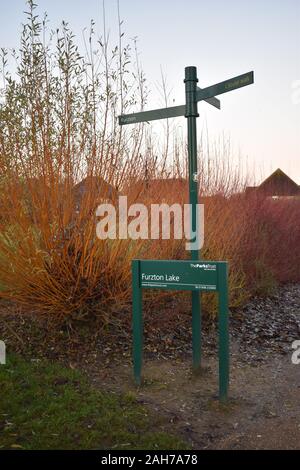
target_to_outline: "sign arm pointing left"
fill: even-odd
[[[154,120],[182,116],[185,114],[186,105],[171,107],[136,113],[124,115],[119,116],[119,125],[132,124],[142,122],[146,122]]]
[[[186,112],[186,108],[185,104],[180,106],[170,107],[147,111],[124,115],[119,116],[119,125],[132,124],[142,122],[148,122],[154,120],[184,116]],[[205,101],[220,110],[220,102],[217,98],[213,97],[208,97]],[[198,89],[199,93],[201,90],[199,87]]]

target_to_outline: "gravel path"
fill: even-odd
[[[231,325],[232,337],[238,342],[240,351],[242,356],[247,362],[255,360],[261,360],[262,356],[276,353],[285,354],[290,353],[292,342],[296,339],[300,339],[300,285],[288,285],[279,288],[276,294],[265,299],[255,298],[250,302],[238,313],[236,317],[231,319]]]

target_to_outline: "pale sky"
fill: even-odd
[[[255,84],[220,96],[222,108],[220,112],[203,102],[199,106],[198,129],[206,125],[212,140],[223,133],[230,136],[234,147],[250,165],[255,167],[258,180],[267,176],[279,166],[300,185],[300,0],[121,0],[120,1],[121,16],[124,21],[123,28],[128,38],[137,36],[140,58],[151,92],[149,109],[161,107],[162,103],[157,87],[161,80],[161,68],[164,72],[171,95],[171,105],[184,104],[184,87],[183,82],[185,66],[194,65],[198,68],[199,86],[204,87],[252,70],[255,74]],[[48,11],[51,28],[58,26],[62,19],[68,21],[78,38],[78,44],[82,42],[82,29],[89,26],[90,18],[96,19],[96,32],[102,33],[102,0],[38,0],[40,12]],[[21,23],[24,19],[22,12],[25,8],[24,0],[0,0],[0,47],[17,47]],[[107,22],[113,36],[117,28],[117,0],[106,0]],[[184,118],[177,118],[182,120],[183,130],[185,125]]]

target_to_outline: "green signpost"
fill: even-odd
[[[219,297],[219,396],[222,401],[227,400],[229,379],[229,342],[228,319],[228,272],[227,262],[201,261],[196,262],[188,260],[171,260],[167,261],[155,260],[133,260],[132,265],[133,312],[133,347],[134,375],[137,385],[141,384],[142,357],[143,355],[143,326],[142,303],[142,290],[146,288],[169,290],[187,290],[193,293],[199,293],[200,291],[217,292]]]
[[[215,96],[249,85],[254,83],[254,73],[250,72],[203,89],[197,86],[198,79],[196,66],[185,67],[185,91],[186,101],[185,105],[135,113],[119,116],[119,124],[124,125],[182,116],[187,117],[188,145],[189,189],[189,197],[191,208],[191,234],[198,233],[197,220],[196,214],[198,201],[197,166],[197,135],[196,120],[199,116],[197,105],[199,101],[205,101],[220,110],[220,102]],[[141,302],[141,289],[148,287],[170,289],[191,290],[192,300],[192,332],[193,368],[198,369],[201,365],[201,308],[199,292],[203,290],[218,290],[220,299],[220,315],[219,326],[223,335],[228,328],[227,323],[224,319],[228,315],[223,312],[227,308],[227,288],[223,287],[228,282],[224,279],[213,285],[210,279],[211,273],[206,272],[203,282],[194,276],[186,274],[186,283],[177,283],[177,281],[173,284],[169,282],[151,283],[147,285],[145,280],[139,279],[140,266],[145,267],[144,263],[154,263],[157,269],[160,265],[160,261],[133,261],[133,279],[134,311],[138,312],[135,306]],[[135,376],[138,383],[140,375],[136,373],[139,369],[137,331],[142,335],[142,319],[138,320],[135,313],[134,332],[134,339]],[[166,267],[170,262],[177,271],[177,277],[183,276],[182,270],[187,269],[187,262],[181,261],[164,261]],[[228,338],[223,340],[220,335],[220,353],[224,350],[224,356],[228,356]],[[226,393],[220,392],[222,399],[227,395],[227,387],[223,386],[227,379],[222,375],[222,381],[220,375],[220,390],[226,389]],[[191,260],[196,263],[200,257],[199,250],[195,249],[191,251]],[[224,263],[216,262],[217,272],[225,273]],[[226,376],[224,369],[228,372],[228,365],[220,368]],[[195,286],[205,286],[219,286],[214,289]],[[204,261],[207,266],[211,263]],[[181,263],[183,268],[178,268]],[[134,293],[137,288],[139,293]],[[224,359],[224,363],[228,361]],[[226,324],[226,329],[223,324]]]

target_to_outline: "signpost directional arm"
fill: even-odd
[[[186,108],[184,104],[183,106],[178,106],[147,111],[130,114],[124,115],[119,116],[119,124],[121,125],[132,124],[142,122],[146,122],[160,119],[176,117],[180,116],[184,116]]]
[[[203,89],[199,89],[197,92],[197,101],[206,100],[213,98],[213,97],[242,87],[247,86],[254,83],[254,75],[253,71],[233,78],[219,83]]]
[[[221,109],[221,105],[220,100],[214,97],[210,97],[212,98],[203,99],[209,104],[220,110]],[[201,92],[203,90],[199,87],[197,87],[197,92]]]
[[[135,113],[124,115],[119,116],[119,125],[133,124],[142,122],[146,122],[168,118],[172,118],[181,116],[185,116],[186,112],[186,105],[182,105],[180,106],[170,107]],[[205,101],[220,110],[220,101],[213,96],[203,99]],[[203,92],[198,86],[197,89],[198,93]]]

